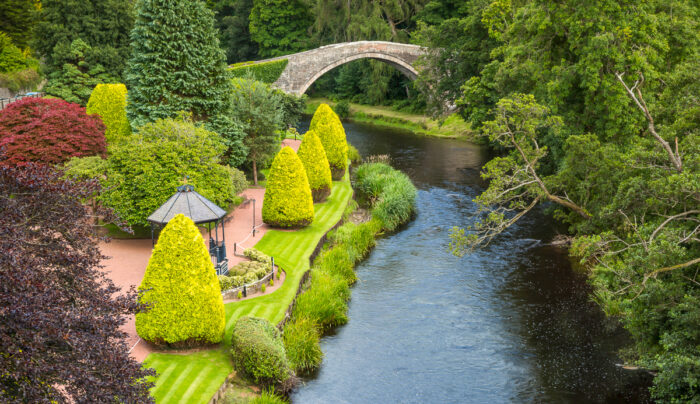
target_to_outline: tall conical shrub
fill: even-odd
[[[333,180],[341,180],[345,173],[347,166],[347,144],[345,132],[341,122],[339,118],[333,110],[327,104],[322,103],[315,112],[310,124],[310,130],[314,131],[319,137],[324,147],[331,170]]]
[[[262,211],[263,222],[273,226],[284,227],[295,227],[308,225],[313,222],[314,214],[313,201],[309,184],[303,164],[295,152],[289,147],[284,147],[274,159],[267,178],[267,186],[264,197]]]
[[[321,202],[327,198],[330,193],[332,186],[331,171],[325,151],[321,142],[315,132],[310,130],[304,136],[301,144],[298,150],[297,154],[304,166],[314,202]]]
[[[177,347],[186,347],[201,344],[219,343],[223,337],[225,322],[223,301],[218,280],[203,238],[192,220],[179,213],[166,226],[162,231],[149,262],[139,290],[142,294],[139,301],[151,307],[144,312],[136,314],[136,329],[139,336],[143,339],[159,345],[169,345]]]
[[[159,118],[175,117],[179,111],[191,111],[195,121],[214,121],[229,110],[229,97],[232,87],[226,71],[225,55],[220,48],[216,30],[214,26],[214,15],[202,0],[137,0],[134,6],[136,17],[131,36],[132,53],[126,69],[126,83],[129,90],[127,112],[133,129]]]
[[[99,115],[106,128],[105,135],[108,145],[123,140],[131,134],[131,130],[126,113],[126,108],[127,90],[125,84],[97,84],[93,90],[87,103],[86,112],[90,115]]]

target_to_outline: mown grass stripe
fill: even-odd
[[[184,382],[186,378],[195,366],[195,363],[188,363],[185,368],[182,372],[179,373],[177,377],[173,382],[169,384],[169,389],[164,397],[163,396],[162,402],[167,402],[173,396],[177,389],[179,385]]]
[[[210,366],[203,366],[203,369],[199,371],[197,377],[191,381],[189,386],[180,398],[179,401],[181,403],[188,403],[191,401],[188,401],[192,395],[200,385],[201,381],[207,378],[215,370],[213,366],[209,365]]]

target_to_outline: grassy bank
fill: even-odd
[[[402,129],[423,135],[446,138],[474,139],[474,137],[469,124],[456,114],[451,115],[442,122],[430,118],[424,115],[408,113],[394,110],[390,107],[365,105],[350,103],[350,121],[366,123],[378,126]],[[306,113],[312,115],[319,104],[324,103],[334,106],[335,102],[325,98],[309,98],[307,102]]]
[[[238,318],[245,316],[253,316],[266,319],[275,324],[279,322],[296,294],[300,279],[309,268],[309,258],[324,234],[328,231],[340,220],[345,209],[352,196],[352,190],[348,177],[342,181],[334,182],[332,193],[326,202],[315,205],[315,216],[313,224],[299,231],[269,231],[254,247],[275,258],[276,263],[286,271],[287,277],[284,284],[275,292],[252,299],[226,304],[226,332],[223,342],[216,349],[189,354],[153,353],[145,360],[145,365],[154,368],[159,376],[155,379],[156,385],[152,391],[157,403],[207,403],[224,382],[233,369],[229,347],[232,328]]]

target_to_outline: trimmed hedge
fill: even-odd
[[[244,251],[244,256],[254,261],[265,263],[269,265],[271,262],[271,257],[254,248],[246,248]]]
[[[333,180],[341,180],[345,173],[347,166],[347,143],[344,129],[340,120],[331,107],[324,103],[321,103],[315,112],[310,124],[310,131],[314,131],[319,137],[324,147],[331,170]]]
[[[105,155],[106,148],[105,135],[105,127],[99,117],[87,115],[84,108],[79,105],[56,99],[26,98],[12,103],[0,113],[0,149],[4,149],[7,164],[16,164],[24,162],[35,162],[47,164],[61,164],[73,157],[81,157],[97,155]]]
[[[284,227],[295,227],[309,225],[313,221],[314,213],[313,199],[304,167],[296,153],[289,147],[284,147],[274,159],[267,178],[267,186],[264,196],[262,211],[263,221],[271,226]]]
[[[90,115],[99,115],[106,128],[105,136],[108,143],[115,143],[123,140],[131,134],[131,128],[127,118],[126,109],[127,90],[125,84],[97,84],[93,90],[87,103],[86,111]]]
[[[332,186],[332,181],[330,167],[322,143],[314,131],[308,131],[304,136],[297,153],[305,169],[309,183],[314,203],[323,202],[330,194]]]
[[[233,356],[234,369],[250,377],[255,383],[265,386],[274,386],[283,385],[292,375],[279,330],[266,320],[252,317],[243,317],[236,322],[232,330],[231,352]]]
[[[224,307],[218,280],[203,238],[192,220],[179,213],[166,226],[161,233],[148,264],[144,277],[138,289],[141,293],[139,302],[148,306],[147,311],[136,314],[136,329],[139,336],[145,340],[160,345],[169,345],[179,347],[187,347],[195,345],[217,343],[222,340],[225,326]]]
[[[270,84],[274,83],[280,76],[288,64],[288,59],[282,59],[266,62],[257,63],[249,62],[233,64],[229,70],[232,77],[243,78],[248,78],[252,76],[255,80]]]
[[[102,199],[105,204],[116,211],[120,218],[132,225],[147,225],[147,217],[169,198],[176,190],[185,176],[189,176],[189,183],[195,186],[195,190],[219,206],[225,208],[236,199],[237,193],[241,192],[246,183],[243,173],[226,165],[220,164],[220,157],[226,148],[217,135],[183,118],[173,119],[169,118],[142,126],[137,134],[131,135],[123,142],[110,149],[109,168]]]

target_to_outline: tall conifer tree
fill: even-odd
[[[175,117],[179,111],[190,111],[196,121],[215,121],[229,109],[228,96],[232,89],[227,76],[224,52],[220,48],[214,24],[214,15],[201,0],[137,0],[135,8],[136,20],[131,34],[132,52],[126,71],[126,83],[129,91],[127,113],[133,128],[160,118]]]

